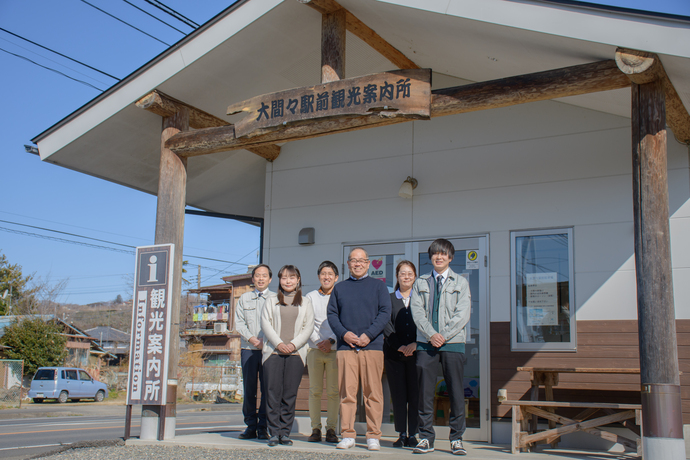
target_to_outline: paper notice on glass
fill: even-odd
[[[558,307],[557,284],[557,273],[540,273],[526,274],[526,292],[527,322],[527,326],[545,326],[558,325]]]

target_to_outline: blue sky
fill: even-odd
[[[3,191],[0,211],[0,249],[11,262],[22,265],[25,273],[55,282],[67,278],[68,284],[58,301],[82,304],[113,299],[119,294],[126,298],[131,296],[125,275],[133,273],[133,255],[44,238],[57,238],[115,248],[119,246],[80,238],[76,235],[132,246],[153,244],[156,197],[42,162],[35,156],[24,152],[24,144],[96,96],[103,90],[114,84],[116,80],[46,51],[0,30],[0,85],[1,90],[0,183]],[[118,78],[123,78],[168,47],[160,41],[173,45],[183,34],[135,9],[128,2],[155,15],[187,34],[193,29],[141,0],[87,0],[92,4],[157,38],[152,38],[99,11],[82,0],[0,0],[0,27],[80,61]],[[233,221],[187,216],[185,228],[184,258],[202,266],[202,284],[216,284],[223,275],[246,272],[246,264],[258,263],[259,230],[255,227]],[[202,24],[231,4],[233,0],[163,0],[165,4],[198,24]],[[690,16],[690,0],[608,0],[605,4]],[[33,64],[16,54],[86,83],[79,82]],[[196,266],[191,266],[189,276],[196,281]],[[226,262],[199,259],[194,256],[218,259]],[[43,229],[56,230],[74,235],[60,234]]]

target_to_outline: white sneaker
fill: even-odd
[[[348,449],[354,446],[355,446],[355,438],[353,438],[343,437],[343,438],[336,446],[337,449]]]
[[[373,451],[379,451],[380,449],[380,443],[378,439],[373,438],[369,438],[368,440],[367,438],[367,446],[368,450]]]

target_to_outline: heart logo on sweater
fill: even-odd
[[[381,266],[383,262],[383,260],[381,259],[374,259],[376,260],[372,260],[372,262],[371,262],[374,267],[374,268],[378,270]]]

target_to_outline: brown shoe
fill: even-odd
[[[321,429],[315,428],[312,433],[310,437],[306,440],[309,442],[320,442],[322,439]]]
[[[333,443],[338,443],[339,441],[334,429],[328,429],[326,433],[326,437],[325,438],[326,442]]]

